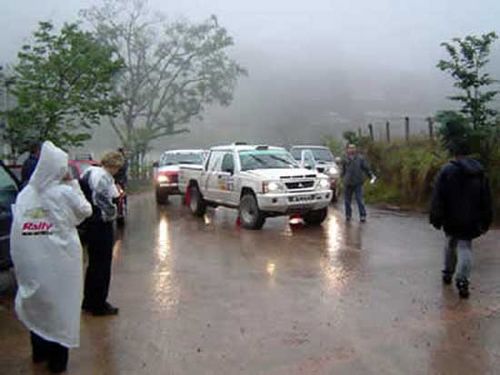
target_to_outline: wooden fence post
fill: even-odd
[[[429,133],[430,140],[434,140],[434,121],[432,117],[428,117],[428,121]]]
[[[390,123],[388,120],[386,123],[386,138],[388,143],[392,142],[391,141],[390,124]]]
[[[404,118],[405,122],[405,138],[407,143],[409,143],[410,137],[410,120],[408,116],[407,116]]]
[[[370,122],[370,124],[368,124],[369,134],[370,138],[373,143],[374,139],[374,133],[373,126]]]

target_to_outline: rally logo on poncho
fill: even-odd
[[[48,235],[52,234],[53,224],[48,221],[48,211],[42,208],[37,208],[26,211],[25,216],[28,219],[22,223],[22,235]]]

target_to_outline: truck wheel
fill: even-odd
[[[246,229],[254,230],[258,230],[262,228],[264,224],[266,219],[262,212],[259,209],[257,201],[253,194],[245,194],[241,200],[239,210],[239,215],[241,222],[242,227]]]
[[[200,217],[204,215],[206,211],[206,203],[201,194],[197,186],[195,185],[194,185],[189,188],[189,207],[193,215]]]
[[[161,193],[157,188],[156,190],[156,200],[157,204],[161,205],[169,203],[168,202],[168,194],[165,193]]]
[[[311,211],[303,215],[303,219],[304,221],[307,225],[316,226],[320,225],[326,218],[328,214],[328,208],[324,208],[319,210]]]

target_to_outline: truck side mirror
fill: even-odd
[[[233,168],[227,167],[229,168],[225,168],[223,171],[223,172],[228,173],[231,175],[235,174],[234,173],[234,168]]]

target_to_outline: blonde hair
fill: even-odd
[[[102,157],[101,162],[101,163],[103,167],[114,168],[121,168],[124,164],[125,160],[122,154],[116,151],[114,151],[106,154]]]

